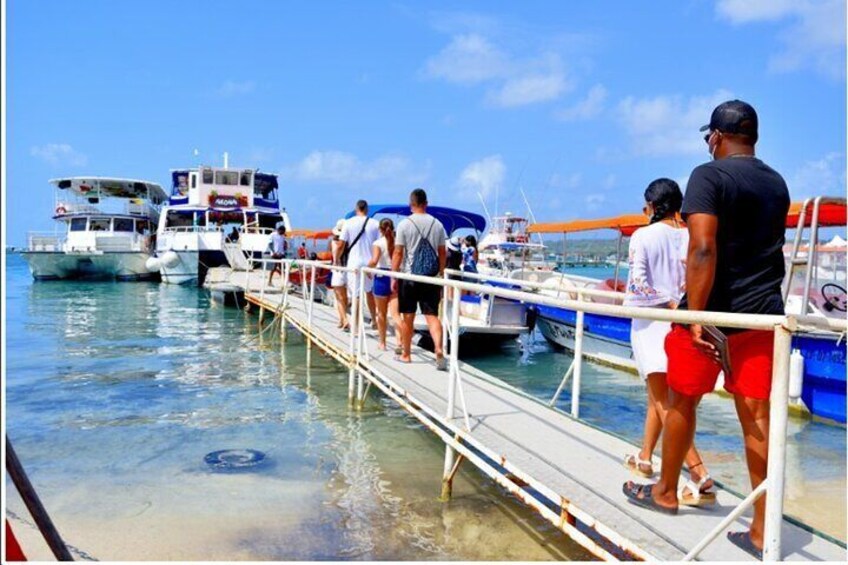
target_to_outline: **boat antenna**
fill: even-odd
[[[537,221],[529,202],[529,201],[522,187],[519,189],[526,206],[530,218],[533,223],[537,223]],[[539,241],[540,245],[544,245],[541,234],[537,233],[537,237]]]
[[[488,223],[491,227],[492,224],[492,218],[487,207],[486,206],[483,196],[481,192],[478,192],[477,194],[480,200],[483,207],[484,212],[486,215],[488,222]]]
[[[223,167],[226,169],[228,169],[228,152],[224,152],[223,155]]]

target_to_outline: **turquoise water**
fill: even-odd
[[[451,503],[437,502],[444,449],[434,436],[389,402],[374,396],[362,414],[351,413],[346,406],[346,372],[336,363],[316,353],[307,369],[304,343],[294,338],[284,346],[258,331],[255,317],[211,305],[205,291],[150,283],[31,282],[21,257],[10,255],[7,274],[7,420],[9,436],[60,531],[78,553],[100,559],[420,559],[511,560],[534,559],[586,559],[588,555],[469,466],[462,467]],[[845,539],[845,430],[797,420],[791,424],[787,510]],[[604,368],[585,366],[581,413],[586,419],[636,442],[644,414],[644,392],[637,378]],[[514,342],[495,355],[466,358],[469,362],[541,398],[549,398],[572,359],[549,348],[538,336],[524,351]],[[701,405],[698,440],[717,479],[746,491],[739,431],[729,401],[710,397]],[[204,455],[218,449],[260,449],[268,463],[244,473],[214,473],[204,462]],[[32,533],[23,505],[13,495],[8,507],[14,528]],[[560,408],[569,406],[568,390],[560,399]]]
[[[204,291],[151,283],[32,282],[21,258],[13,255],[7,259],[7,430],[25,467],[64,538],[75,548],[76,556],[101,559],[262,560],[318,559],[493,560],[586,559],[587,555],[548,524],[466,465],[460,473],[451,503],[438,502],[444,450],[437,439],[398,409],[378,398],[360,416],[347,410],[347,373],[338,364],[317,354],[307,370],[304,343],[293,338],[284,348],[258,333],[255,317],[211,305]],[[265,452],[268,463],[244,473],[214,473],[204,462],[204,455],[217,450],[246,448]],[[8,512],[28,551],[37,537],[17,495],[10,498]]]

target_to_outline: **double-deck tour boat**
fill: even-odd
[[[280,206],[277,175],[246,168],[229,168],[225,157],[224,167],[203,166],[172,171],[172,190],[167,205],[163,207],[157,235],[156,257],[148,261],[148,267],[160,271],[163,282],[174,284],[202,284],[210,268],[225,266],[238,270],[249,270],[268,248],[272,234],[280,224],[290,231],[290,221],[285,209]]]
[[[146,263],[153,253],[153,239],[159,217],[160,206],[166,199],[166,193],[159,184],[141,180],[105,177],[67,177],[48,181],[55,187],[54,212],[53,218],[62,229],[51,233],[28,233],[28,246],[22,253],[35,280],[83,278],[115,278],[121,280],[142,280],[158,277],[158,272],[147,268]]]

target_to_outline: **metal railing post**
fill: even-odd
[[[263,321],[265,308],[264,307],[264,296],[265,292],[266,282],[265,276],[267,268],[267,260],[264,258],[262,258],[262,277],[260,289],[260,295],[259,318],[259,324],[261,325]],[[249,277],[248,279],[248,288],[249,286]]]
[[[370,356],[367,345],[367,338],[365,320],[365,312],[368,305],[367,300],[367,293],[365,290],[365,281],[368,274],[364,270],[359,273],[359,297],[361,306],[360,311],[361,330],[359,334],[360,338],[360,353],[366,360],[370,360]],[[375,318],[372,316],[371,321],[372,324],[376,322]],[[369,310],[369,315],[373,314]]]
[[[351,300],[351,311],[349,329],[349,369],[348,392],[349,402],[353,403],[355,399],[355,382],[357,370],[358,358],[356,354],[356,337],[354,329],[354,323],[358,317],[358,301]],[[355,271],[351,272],[347,272],[348,276],[355,275]]]
[[[774,331],[774,355],[770,404],[767,474],[769,486],[765,509],[764,546],[763,557],[764,561],[781,561],[781,529],[783,512],[784,496],[788,410],[788,395],[791,342],[792,331],[782,325],[776,325]]]
[[[573,361],[574,369],[572,375],[571,415],[575,418],[579,418],[579,410],[581,386],[583,351],[584,325],[585,312],[581,309],[577,309],[576,317],[574,359]],[[582,303],[582,293],[578,292],[577,298],[579,303]]]
[[[281,273],[283,276],[283,282],[281,302],[280,323],[280,333],[281,341],[285,342],[287,339],[287,333],[285,313],[287,307],[289,287],[288,283],[290,274],[290,263],[286,262],[281,265]]]
[[[363,355],[363,351],[365,336],[365,324],[364,319],[365,301],[364,284],[365,272],[358,269],[355,273],[358,283],[356,296],[354,300],[357,304],[357,314],[355,322],[357,343],[356,346],[356,354],[357,362]],[[357,371],[356,393],[357,407],[361,409],[364,391],[364,375],[362,371]]]
[[[458,359],[459,337],[459,308],[457,303],[454,299],[450,312],[450,329],[451,333],[450,346],[450,356],[448,382],[448,395],[446,415],[447,420],[453,419],[455,410],[455,400],[457,380],[459,370]],[[450,445],[446,445],[442,490],[441,495],[442,500],[450,499],[452,492],[452,470],[454,465],[455,451]],[[446,286],[446,294],[449,287],[454,298],[459,289]]]
[[[813,271],[815,270],[817,275],[816,256],[816,249],[818,240],[819,216],[821,197],[819,196],[814,199],[811,220],[809,242],[807,258],[807,270],[805,274],[805,280],[803,292],[802,305],[800,313],[803,315],[807,314],[810,310],[809,302],[811,287],[813,280]],[[801,231],[804,227],[799,225],[797,229]]]
[[[449,333],[448,328],[449,324],[448,307],[449,298],[456,298],[453,294],[455,290],[446,285],[443,288],[443,293],[444,299],[441,314],[443,331],[442,336],[442,350],[445,351],[448,347],[448,335]],[[446,283],[449,279],[448,272],[446,268],[443,274],[443,278]]]
[[[618,286],[619,275],[621,258],[621,246],[623,238],[623,233],[619,232],[616,249],[616,261],[614,273],[614,286],[613,290],[617,290]]]

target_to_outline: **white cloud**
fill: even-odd
[[[57,166],[81,167],[87,165],[88,159],[85,155],[73,149],[71,145],[63,143],[50,143],[40,146],[35,146],[31,147],[30,152],[31,156],[38,158],[50,165]]]
[[[461,196],[468,200],[477,200],[477,193],[481,194],[484,200],[490,198],[502,187],[506,172],[506,167],[500,155],[491,155],[469,164],[460,174],[458,184],[462,190]]]
[[[565,121],[580,121],[592,119],[600,114],[603,109],[608,93],[604,86],[599,84],[592,87],[584,98],[572,106],[558,111],[555,115],[558,119]]]
[[[508,74],[507,69],[509,65],[506,55],[502,53],[484,37],[476,34],[462,34],[453,37],[452,41],[437,55],[429,59],[425,65],[425,75],[431,78],[442,79],[452,83],[465,84],[475,84]]]
[[[584,197],[584,202],[588,211],[596,211],[600,209],[605,204],[607,200],[607,196],[605,194],[595,193],[593,194],[589,194]]]
[[[553,72],[549,74],[529,75],[507,80],[499,90],[488,92],[487,101],[492,105],[502,107],[514,107],[556,99],[569,87],[564,75],[560,72]]]
[[[629,135],[633,153],[640,155],[656,156],[669,155],[683,155],[704,153],[708,150],[698,129],[708,122],[712,111],[718,104],[733,97],[727,90],[719,90],[711,95],[686,97],[678,96],[659,96],[652,98],[641,98],[627,97],[618,104],[617,116]]]
[[[427,176],[425,172],[415,171],[409,159],[403,156],[389,154],[378,157],[370,161],[364,161],[352,153],[334,150],[313,151],[297,163],[284,167],[281,174],[284,178],[305,183],[329,183],[347,186],[381,183],[397,183],[405,187],[409,185],[421,183]]]
[[[819,195],[844,196],[846,183],[846,160],[844,154],[837,152],[831,152],[819,159],[805,162],[787,180],[790,193],[793,200],[798,200]]]
[[[789,24],[778,36],[784,48],[772,56],[769,62],[769,69],[775,72],[790,72],[809,67],[833,79],[842,79],[845,75],[846,7],[844,0],[719,0],[716,7],[719,16],[729,20],[733,24],[738,25],[762,22],[773,22],[788,20]]]
[[[718,13],[735,24],[746,23],[758,21],[771,21],[780,19],[794,12],[799,4],[799,0],[718,0],[716,7]]]
[[[529,57],[519,57],[507,52],[479,33],[455,34],[449,44],[437,54],[426,61],[421,74],[426,78],[467,86],[485,84],[489,85],[485,101],[492,106],[508,108],[554,100],[573,87],[564,70],[559,54],[544,51]]]
[[[218,96],[224,98],[229,98],[237,96],[244,95],[251,93],[255,90],[255,85],[254,81],[248,81],[238,82],[230,80],[226,80],[215,92]]]

